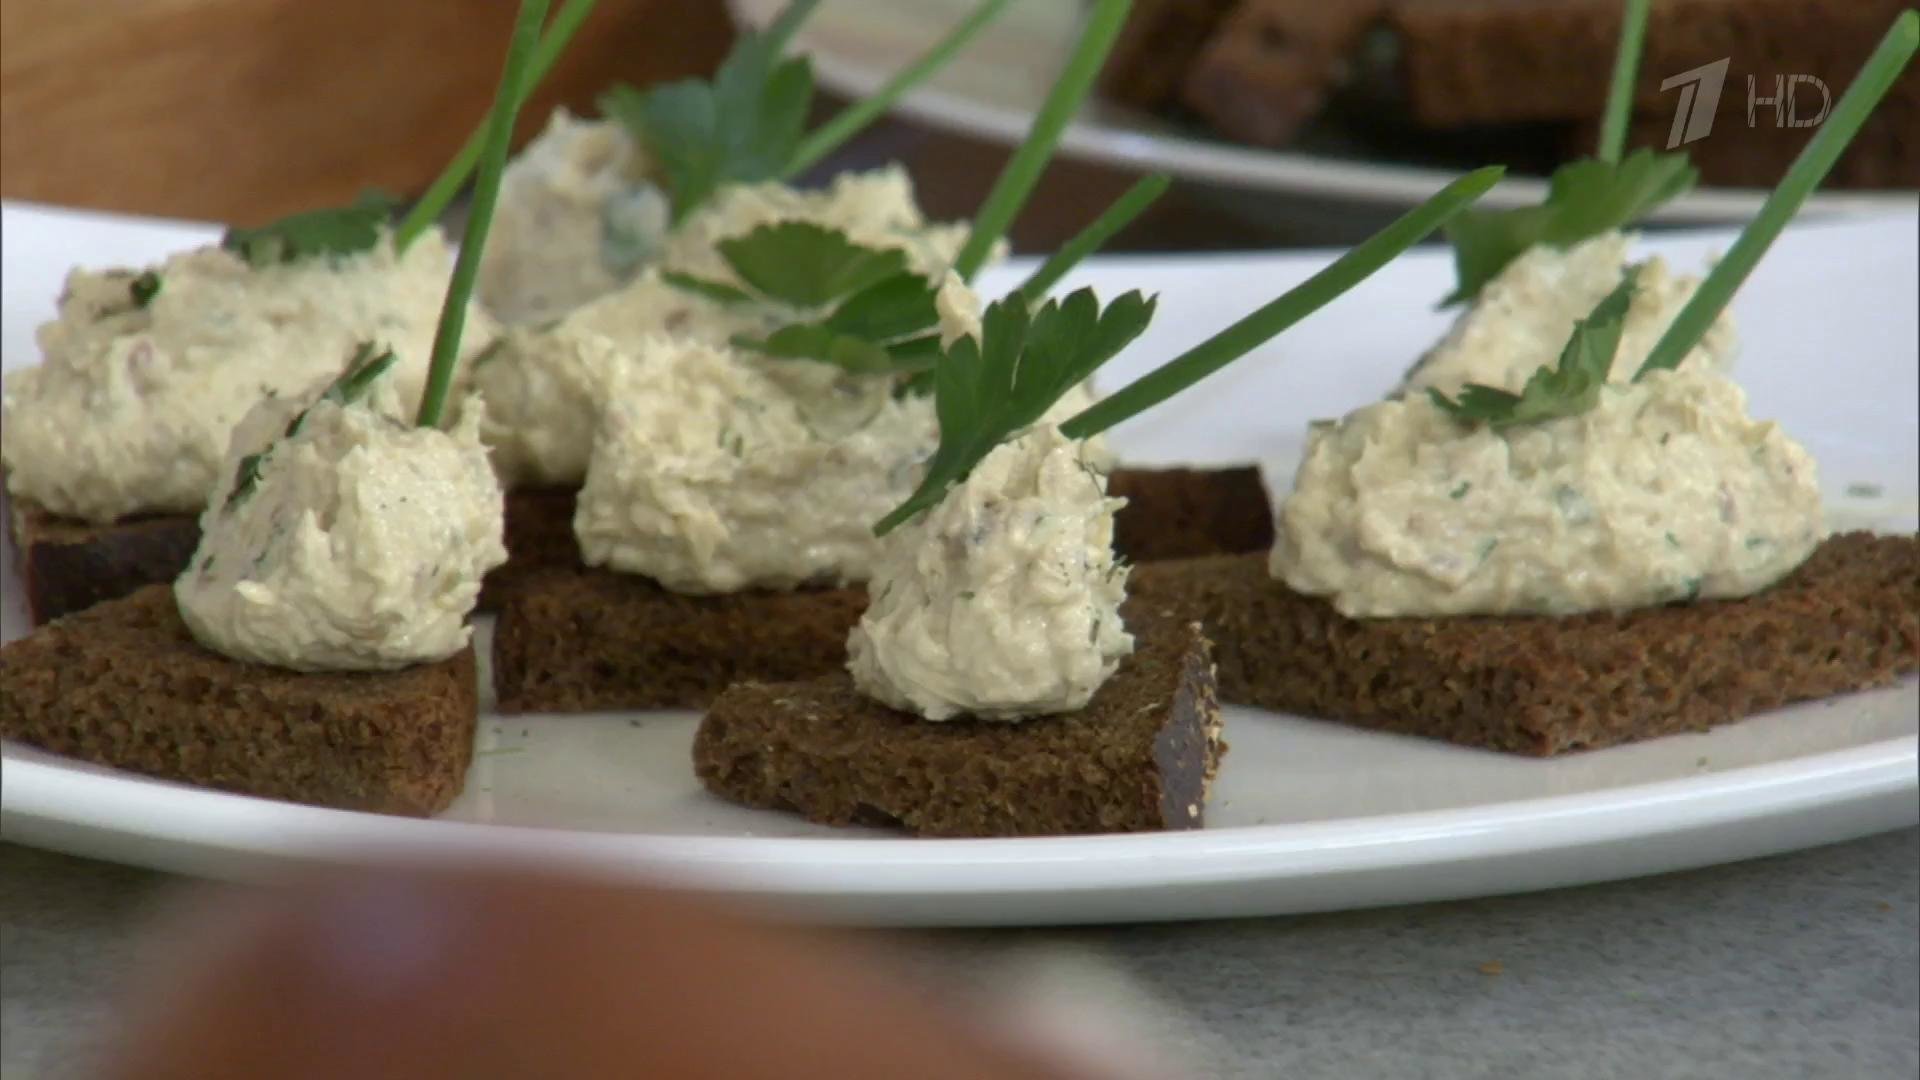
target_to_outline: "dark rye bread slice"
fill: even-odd
[[[801,682],[741,684],[721,695],[700,722],[693,749],[695,771],[710,792],[748,806],[797,812],[818,823],[897,826],[917,835],[935,837],[1032,836],[1199,828],[1209,787],[1224,750],[1209,644],[1199,627],[1135,602],[1125,614],[1137,647],[1082,711],[1012,723],[965,719],[935,723],[887,708],[860,694],[843,671]]]
[[[1920,537],[1849,533],[1828,539],[1803,566],[1773,588],[1752,597],[1565,618],[1517,617],[1350,619],[1270,578],[1264,555],[1214,557],[1137,567],[1129,582],[1134,596],[1200,621],[1217,643],[1220,696],[1228,702],[1541,757],[1707,728],[1790,703],[1888,684],[1920,665]]]
[[[305,674],[234,661],[198,646],[181,620],[168,586],[151,586],[46,625],[28,636],[0,646],[0,735],[62,755],[167,779],[254,795],[346,809],[425,816],[445,808],[460,793],[471,758],[477,711],[476,661],[471,647],[445,662],[389,673]]]
[[[866,606],[865,588],[752,591],[716,597],[675,594],[642,577],[580,566],[571,526],[572,492],[554,490],[510,494],[508,516],[509,564],[487,580],[496,620],[492,678],[502,712],[571,712],[704,707],[734,682],[801,680],[831,672],[844,665],[846,636]],[[1116,470],[1108,489],[1130,501],[1116,516],[1115,550],[1135,564],[1226,551],[1265,551],[1272,543],[1272,514],[1258,468]]]
[[[170,582],[184,569],[199,541],[197,519],[189,515],[147,515],[107,525],[98,525],[54,516],[32,501],[10,495],[8,536],[14,550],[31,620],[35,626],[127,594],[147,585]]]
[[[10,529],[33,623],[38,625],[151,584],[170,583],[184,570],[200,539],[195,515],[155,515],[100,526],[50,515],[31,501],[10,498]],[[1122,554],[1135,561],[1262,549],[1272,541],[1271,513],[1258,468],[1243,466],[1212,469],[1120,469],[1111,477],[1111,489],[1131,501],[1116,523],[1116,543]],[[481,610],[494,610],[511,584],[547,567],[579,567],[581,559],[572,529],[575,495],[572,489],[522,489],[508,494],[504,530],[510,561],[487,576],[480,603]]]
[[[1098,86],[1106,98],[1145,109],[1158,109],[1172,102],[1197,54],[1239,0],[1140,0],[1134,3],[1127,22],[1103,68]]]

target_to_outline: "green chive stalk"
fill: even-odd
[[[480,158],[491,119],[484,118],[461,148],[395,228],[393,242],[396,250],[402,252],[440,218],[469,178]],[[531,61],[526,81],[526,92],[530,94],[551,70],[595,6],[595,0],[568,0],[541,38]]]
[[[939,70],[1003,13],[1014,0],[987,0],[919,58],[896,74],[872,95],[848,106],[819,128],[803,138],[783,175],[789,179],[818,163],[883,114],[911,89]]]
[[[812,14],[821,0],[792,0],[762,35],[762,41],[769,57],[777,57],[784,53],[799,28]]]
[[[516,22],[497,95],[490,113],[468,220],[436,332],[427,383],[417,417],[419,427],[438,427],[457,366],[465,318],[496,204],[516,118],[526,98],[534,58],[549,0],[523,0]]]
[[[1618,43],[1596,154],[1599,160],[1610,164],[1617,163],[1622,157],[1634,96],[1651,0],[1625,0],[1622,28]]]
[[[1039,267],[1017,290],[1029,305],[1038,303],[1054,285],[1084,259],[1100,249],[1156,201],[1170,186],[1170,178],[1162,172],[1142,178],[1112,204],[1089,226],[1073,237]]]
[[[1428,236],[1492,188],[1504,174],[1504,167],[1490,166],[1468,173],[1345,254],[1304,282],[1219,333],[1061,424],[1062,434],[1079,439],[1090,437],[1165,401],[1255,349],[1346,292]]]
[[[1651,371],[1676,368],[1697,344],[1813,190],[1817,188],[1920,46],[1920,12],[1910,9],[1898,16],[1861,70],[1755,216],[1685,304],[1635,375],[1636,381]]]
[[[1087,97],[1130,12],[1131,0],[1099,0],[1064,70],[1035,117],[1025,141],[1012,155],[981,207],[969,237],[955,259],[953,269],[968,282],[975,277],[1022,208],[1045,169],[1066,127]]]

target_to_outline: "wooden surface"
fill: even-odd
[[[0,193],[7,197],[132,212],[246,223],[349,198],[362,186],[377,185],[406,195],[420,191],[477,123],[491,98],[517,3],[512,0],[5,0],[0,5]],[[643,82],[710,70],[732,33],[722,0],[603,0],[526,114],[522,136],[537,128],[557,101],[586,107],[614,79]]]

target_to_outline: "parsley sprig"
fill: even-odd
[[[945,350],[934,369],[935,403],[941,438],[920,485],[909,498],[874,525],[875,535],[883,535],[940,501],[951,486],[963,479],[997,445],[1038,421],[1068,390],[1086,379],[1146,329],[1157,303],[1134,290],[1102,308],[1091,289],[1082,289],[1032,310],[1017,294],[987,307],[979,340],[966,335]]]
[[[1457,217],[1446,230],[1454,249],[1457,284],[1442,306],[1469,301],[1517,257],[1538,244],[1565,250],[1591,237],[1631,224],[1694,186],[1699,176],[1685,153],[1658,153],[1644,149],[1622,156],[1649,8],[1648,0],[1626,0],[1622,28],[1603,118],[1597,157],[1570,162],[1552,173],[1547,198],[1540,205],[1501,211],[1471,211]]]
[[[617,84],[600,98],[602,113],[620,123],[659,159],[666,174],[675,222],[681,221],[726,184],[788,179],[821,160],[875,120],[910,89],[936,72],[998,16],[1012,0],[989,0],[871,96],[848,107],[810,136],[805,129],[814,90],[810,61],[781,55],[794,34],[820,0],[794,0],[766,31],[741,34],[712,80],[690,79],[641,89]]]
[[[925,371],[939,355],[934,285],[908,269],[906,253],[892,249],[871,249],[853,243],[844,232],[807,222],[780,222],[717,243],[718,250],[745,288],[674,272],[662,275],[667,282],[730,306],[756,305],[794,314],[796,320],[764,337],[736,335],[734,345],[782,357],[826,362],[860,374]]]
[[[256,268],[321,256],[339,257],[369,250],[376,245],[398,201],[386,193],[371,190],[363,193],[349,206],[306,211],[254,228],[228,228],[220,244]]]
[[[1576,322],[1556,365],[1543,366],[1530,376],[1519,394],[1480,384],[1466,384],[1455,399],[1433,388],[1427,390],[1432,401],[1464,424],[1485,424],[1497,431],[1513,425],[1539,422],[1586,413],[1597,403],[1608,378],[1637,286],[1638,267],[1625,273],[1620,283],[1594,307],[1587,317]]]
[[[360,345],[340,376],[325,389],[315,403],[295,413],[284,428],[281,437],[258,452],[242,456],[238,466],[235,483],[222,507],[229,510],[251,495],[257,486],[262,468],[277,443],[294,437],[300,432],[314,405],[324,402],[346,405],[357,402],[369,392],[376,380],[386,373],[397,360],[391,349],[379,350],[370,342]]]

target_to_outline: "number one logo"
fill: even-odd
[[[1666,145],[1668,150],[1706,138],[1711,132],[1718,109],[1723,86],[1730,64],[1728,57],[1668,78],[1659,85],[1662,91],[1679,88],[1680,95]]]

